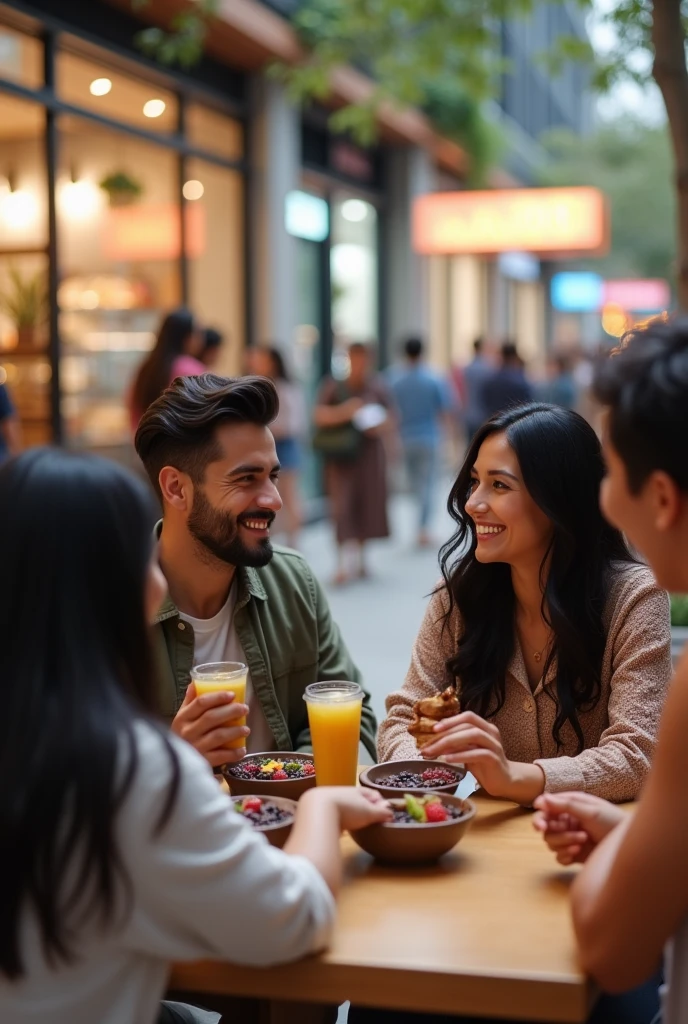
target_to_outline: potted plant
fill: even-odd
[[[14,323],[17,333],[17,347],[33,347],[36,343],[36,329],[45,322],[47,311],[47,295],[43,273],[39,272],[28,276],[22,276],[15,266],[8,269],[9,287],[0,294],[0,310]]]
[[[143,187],[139,182],[132,178],[123,171],[114,171],[100,181],[99,186],[108,196],[109,205],[113,207],[129,205],[135,202],[143,194]]]

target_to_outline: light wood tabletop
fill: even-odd
[[[345,835],[342,840],[347,882],[340,895],[338,919],[330,950],[297,963],[271,968],[245,968],[217,961],[175,965],[171,981],[173,989],[273,1000],[331,1004],[349,1000],[362,1005],[571,1024],[585,1021],[592,999],[591,987],[577,964],[567,894],[573,871],[560,869],[532,825],[532,814],[512,804],[478,795],[473,798],[479,812],[465,838],[435,866],[402,869],[378,865]]]

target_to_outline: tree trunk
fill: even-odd
[[[678,224],[677,253],[677,272],[678,302],[682,311],[688,311],[688,71],[686,66],[685,37],[681,15],[681,0],[654,0],[652,38],[654,49],[653,76],[662,94],[666,108],[675,159]]]

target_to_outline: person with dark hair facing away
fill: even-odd
[[[211,327],[206,327],[202,332],[202,339],[203,345],[198,358],[203,365],[206,371],[212,371],[216,369],[219,360],[224,339],[222,334],[217,330]]]
[[[203,340],[192,313],[188,309],[180,308],[171,312],[163,319],[153,348],[139,369],[130,392],[129,401],[131,427],[135,431],[143,414],[176,377],[194,375],[205,372],[206,368],[199,357],[203,344]]]
[[[486,418],[506,410],[513,406],[532,401],[533,397],[532,389],[525,375],[523,364],[516,346],[513,342],[507,341],[502,345],[500,366],[489,375],[482,385],[481,396]]]
[[[287,545],[297,547],[298,534],[302,524],[302,506],[299,491],[299,473],[302,462],[302,442],[307,430],[307,419],[302,389],[288,372],[282,351],[275,347],[257,346],[249,351],[250,366],[255,374],[268,377],[275,385],[279,400],[279,412],[270,429],[275,439],[277,455],[280,465],[280,478],[279,491],[284,504],[277,521],[277,531],[284,530]]]
[[[0,615],[4,632],[0,655],[4,713],[0,717],[0,864],[0,1019],[7,1024],[154,1024],[171,962],[213,957],[259,967],[289,961],[321,948],[328,942],[341,875],[339,830],[390,818],[386,804],[352,787],[315,789],[300,800],[294,827],[283,852],[269,846],[233,808],[201,756],[162,727],[156,713],[156,676],[149,624],[165,596],[152,530],[156,512],[146,486],[118,465],[95,457],[49,449],[32,449],[0,468],[0,563],[3,569]],[[197,1020],[193,1008],[171,1005],[160,1020]]]
[[[488,416],[483,397],[483,388],[486,382],[495,373],[495,369],[485,356],[483,337],[478,337],[473,344],[473,359],[462,370],[464,409],[463,415],[468,444],[473,437]]]
[[[424,548],[432,544],[429,529],[433,508],[433,501],[440,458],[443,426],[449,428],[448,420],[452,409],[452,401],[447,384],[428,368],[423,359],[424,347],[420,338],[408,338],[403,346],[405,365],[403,369],[395,369],[389,376],[390,387],[396,406],[408,482],[418,506],[418,545]]]
[[[653,765],[633,816],[602,800],[575,792],[548,795],[535,802],[540,810],[534,822],[562,864],[584,863],[572,886],[573,919],[582,966],[605,991],[622,992],[650,977],[664,951],[667,985],[663,997],[662,1024],[683,1024],[688,1018],[688,836],[685,808],[688,785],[688,650],[679,660],[663,713]],[[602,507],[606,516],[647,559],[660,584],[672,592],[688,592],[688,461],[684,450],[688,430],[688,319],[680,318],[666,323],[657,321],[632,332],[621,349],[598,366],[593,390],[605,408],[603,438],[608,473],[602,486]]]
[[[415,701],[455,686],[462,711],[430,730],[433,740],[422,750],[423,756],[464,764],[490,794],[530,806],[538,795],[576,788],[617,801],[636,799],[647,775],[655,746],[657,728],[671,673],[671,642],[667,593],[658,589],[650,571],[631,556],[621,533],[603,521],[597,498],[605,467],[596,433],[578,413],[534,402],[489,419],[476,435],[450,494],[448,508],[458,530],[441,551],[442,580],[432,598],[414,646],[412,661],[403,689],[387,697],[387,717],[380,727],[378,749],[380,761],[414,756],[416,745],[407,731]]]
[[[158,528],[160,562],[170,593],[156,619],[155,631],[162,681],[158,694],[158,709],[171,723],[172,730],[192,744],[214,766],[239,760],[249,751],[308,749],[311,742],[303,691],[311,682],[333,680],[362,681],[330,612],[324,592],[305,560],[296,552],[271,545],[270,528],[281,505],[278,486],[280,467],[269,425],[279,412],[275,384],[263,377],[226,378],[207,374],[177,379],[146,412],[136,433],[135,446],[163,507],[163,519]],[[247,705],[236,703],[228,692],[196,696],[189,672],[195,664],[234,660],[248,665]],[[367,693],[363,705],[361,738],[370,754],[375,754],[376,722]],[[244,744],[228,752],[227,743],[244,739]],[[232,724],[248,713],[248,726]]]

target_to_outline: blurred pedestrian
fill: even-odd
[[[211,327],[207,327],[202,332],[203,347],[200,353],[199,358],[207,371],[216,372],[216,368],[221,354],[221,349],[224,339],[223,335],[217,330]]]
[[[20,450],[20,433],[19,420],[6,385],[0,384],[0,463]]]
[[[425,363],[423,342],[419,338],[411,337],[404,344],[405,366],[390,374],[390,384],[396,407],[407,475],[409,486],[417,501],[419,513],[418,545],[425,548],[431,544],[429,528],[433,505],[433,498],[441,452],[443,426],[449,432],[451,412],[454,406],[447,382],[434,373]]]
[[[384,381],[373,371],[370,347],[356,341],[348,349],[350,371],[347,380],[325,379],[316,398],[314,422],[317,429],[313,444],[325,455],[326,482],[336,531],[337,553],[337,569],[334,579],[335,584],[347,583],[351,577],[346,558],[348,544],[354,544],[358,556],[354,572],[360,579],[368,576],[364,549],[367,541],[389,537],[389,528],[387,510],[387,470],[384,437],[394,429],[391,395]]]
[[[192,313],[187,308],[178,308],[167,315],[160,326],[155,345],[139,369],[129,396],[131,429],[135,430],[143,414],[152,402],[156,400],[177,376],[193,376],[206,372],[206,367],[199,358],[203,345],[203,338]]]
[[[534,395],[525,374],[524,364],[514,343],[507,341],[501,347],[501,365],[490,374],[483,384],[481,394],[486,419],[512,406],[532,401]]]
[[[296,547],[302,522],[302,506],[299,488],[299,479],[302,462],[302,443],[307,431],[307,421],[302,387],[288,373],[283,355],[278,348],[258,346],[250,350],[249,361],[252,373],[269,378],[274,382],[279,398],[279,413],[269,427],[275,439],[277,456],[281,466],[278,487],[284,508],[277,515],[276,530],[284,529],[288,546]]]
[[[484,342],[482,337],[478,337],[473,344],[474,355],[472,361],[462,370],[462,387],[464,403],[464,420],[468,444],[487,417],[483,396],[483,387],[487,380],[495,373],[495,369],[486,357],[484,351]]]
[[[539,389],[541,400],[576,412],[578,399],[578,387],[572,369],[569,357],[563,354],[555,354],[551,359],[548,366],[548,378]]]

